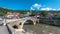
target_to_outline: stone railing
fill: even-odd
[[[8,30],[10,34],[14,34],[15,31],[14,28],[13,28],[8,24],[6,24]]]

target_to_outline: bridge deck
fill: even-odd
[[[9,34],[8,30],[6,26],[0,26],[0,34]]]

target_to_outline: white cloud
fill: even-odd
[[[35,7],[41,7],[41,5],[36,3],[37,4],[32,5]]]
[[[36,10],[31,7],[30,8],[30,9],[31,10]]]
[[[56,9],[59,10],[60,10],[60,8]]]
[[[48,11],[52,9],[50,8],[41,8],[41,10],[47,10]]]
[[[36,3],[29,8],[33,10],[34,8],[34,10],[38,9],[39,10],[41,6],[42,5]]]
[[[51,10],[55,10],[57,9],[53,9]]]
[[[42,8],[39,10],[47,10],[47,11],[51,10],[55,10],[57,9],[49,8]]]
[[[30,8],[30,10],[48,10],[46,11],[53,10],[60,10],[60,8],[58,9],[46,7],[47,8],[41,8],[46,6],[47,5],[42,6],[41,4],[34,3],[36,4],[33,4]]]

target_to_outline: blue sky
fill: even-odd
[[[37,4],[42,6],[39,8],[51,8],[56,9],[60,9],[60,0],[0,0],[0,7],[9,8],[9,9],[18,10],[29,10],[32,5]]]

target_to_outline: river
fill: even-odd
[[[34,32],[36,34],[60,34],[60,27],[53,26],[44,24],[38,24],[34,25],[24,25],[24,29],[30,31]]]

